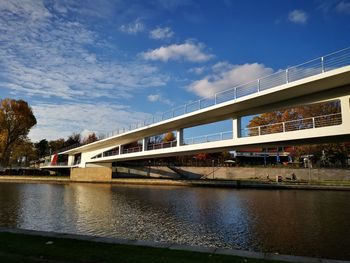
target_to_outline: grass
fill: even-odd
[[[203,253],[175,250],[128,245],[110,244],[60,238],[54,238],[20,234],[4,233],[0,233],[0,262],[30,262],[28,263],[45,262],[102,262],[106,263],[111,262],[126,262],[151,263],[164,262],[188,263],[196,262],[200,263],[213,262],[217,263],[226,262],[236,262],[249,263],[258,262],[262,263],[269,262],[278,262],[264,260],[243,258],[241,257]],[[53,244],[45,244],[51,240]]]

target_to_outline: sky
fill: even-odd
[[[0,0],[0,99],[6,98],[23,99],[30,104],[37,119],[37,123],[28,136],[33,140],[65,138],[74,132],[85,134],[92,131],[100,134],[125,127],[132,123],[148,118],[153,114],[166,111],[191,101],[209,96],[216,92],[242,84],[285,68],[350,46],[350,0],[287,0],[263,1],[217,0],[213,1],[197,0],[86,0],[82,1],[68,0]]]

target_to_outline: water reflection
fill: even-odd
[[[134,239],[152,240],[210,246],[224,247],[302,255],[349,259],[350,230],[348,223],[350,216],[349,192],[315,191],[301,191],[287,190],[281,191],[247,190],[153,186],[118,186],[99,184],[18,184],[0,183],[0,225],[2,226],[118,237]]]

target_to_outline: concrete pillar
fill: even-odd
[[[68,165],[74,165],[74,158],[75,160],[74,155],[69,155],[68,158]]]
[[[123,146],[121,145],[119,145],[119,155],[123,154]]]
[[[232,126],[233,138],[233,139],[237,139],[241,137],[241,119],[240,117],[237,117],[233,118]]]
[[[142,151],[147,151],[148,143],[148,138],[146,137],[147,138],[143,138],[142,145]]]
[[[177,141],[177,147],[181,146],[182,144],[183,146],[183,129],[179,129],[178,131],[177,129],[177,137],[176,135]]]
[[[350,124],[350,96],[340,97],[341,108],[342,118],[342,123],[343,125]]]

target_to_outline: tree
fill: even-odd
[[[49,154],[49,144],[47,140],[45,139],[43,139],[38,142],[34,144],[35,150],[36,148],[38,158],[40,158],[44,157]]]
[[[163,140],[163,142],[170,142],[176,140],[176,138],[173,132],[169,132],[165,134]]]
[[[253,117],[248,124],[250,135],[258,135],[257,131],[254,127],[260,126],[260,134],[268,134],[278,132],[282,132],[283,126],[277,123],[285,122],[285,128],[286,131],[290,130],[310,128],[312,124],[312,117],[335,114],[336,113],[340,113],[340,102],[337,100],[328,102],[314,104],[301,106],[264,113]],[[344,164],[348,151],[347,144],[336,143],[334,144],[328,144],[306,145],[294,147],[294,149],[291,154],[294,158],[299,159],[304,155],[313,155],[313,161],[315,162],[321,159],[323,153],[329,160],[331,162],[339,161]],[[292,120],[305,119],[310,118],[301,122],[294,121]],[[286,122],[287,121],[292,121],[294,122]]]
[[[48,142],[49,144],[49,149],[51,149],[51,153],[54,153],[61,149],[65,147],[65,140],[62,138],[56,140],[52,140]]]
[[[80,134],[76,133],[73,133],[73,134],[69,136],[65,143],[65,147],[68,147],[73,145],[80,144],[81,142],[81,138]]]
[[[82,144],[88,144],[93,142],[98,141],[98,139],[95,133],[93,133],[89,134],[85,139],[84,137]]]
[[[22,140],[17,143],[16,144],[12,151],[9,164],[11,165],[20,166],[28,166],[32,160],[37,160],[37,154],[35,150],[35,148],[32,142],[27,138],[24,140]]]
[[[11,156],[13,150],[16,145],[20,142],[26,140],[28,134],[30,130],[36,123],[36,119],[33,113],[31,108],[28,103],[22,100],[14,100],[8,98],[0,101],[0,165],[4,166],[8,166]]]
[[[265,131],[271,133],[278,131],[275,129],[280,129],[280,127],[273,125],[279,123],[287,121],[302,119],[318,116],[327,115],[341,112],[340,111],[340,101],[333,101],[329,102],[321,103],[299,106],[291,108],[278,110],[261,114],[254,117],[249,121],[248,127],[253,128],[259,126],[268,125],[272,125],[268,128],[263,129],[270,129]]]

